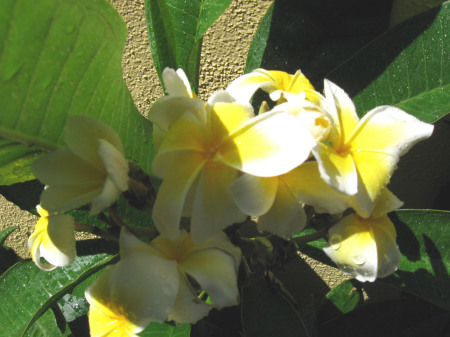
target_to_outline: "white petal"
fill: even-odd
[[[103,139],[107,141],[119,151],[124,154],[122,142],[115,131],[107,125],[89,116],[84,116],[74,115],[67,118],[64,138],[67,145],[78,157],[82,158],[96,167],[102,167],[102,163],[100,158],[98,155],[98,149],[99,145],[97,141],[99,139]]]
[[[99,150],[99,155],[102,160],[111,180],[115,183],[116,187],[122,192],[128,190],[128,179],[129,181],[128,172],[128,165],[122,153],[119,151],[111,144],[107,141],[103,139],[99,139],[98,142],[100,143]]]
[[[281,178],[279,181],[278,188],[274,202],[270,210],[259,218],[257,224],[259,231],[267,231],[283,238],[288,239],[294,234],[301,231],[306,226],[306,215],[303,209],[303,205],[298,201],[288,186],[287,186]]]
[[[126,257],[119,262],[115,271],[111,278],[111,299],[116,303],[121,304],[125,312],[129,312],[134,317],[133,321],[139,326],[146,326],[149,322],[154,321],[162,322],[166,320],[168,315],[172,309],[175,301],[179,285],[179,275],[176,262],[162,258],[156,255],[143,252],[137,252]]]
[[[96,197],[92,200],[91,207],[89,215],[91,216],[96,215],[106,208],[110,206],[117,200],[121,193],[121,192],[113,181],[108,175],[104,184],[101,194]]]
[[[373,282],[377,278],[378,268],[378,259],[377,244],[373,235],[371,228],[362,221],[356,215],[352,214],[343,218],[343,219],[329,229],[329,242],[324,246],[323,250],[344,272],[353,276],[358,280],[362,282],[366,281]]]
[[[246,214],[252,216],[260,216],[264,214],[272,207],[278,187],[278,177],[272,177],[268,178],[258,177],[245,173],[233,182],[230,187],[233,198],[240,209]]]
[[[220,160],[228,165],[247,173],[257,176],[266,177],[281,175],[289,171],[303,162],[307,159],[315,142],[311,135],[300,123],[294,116],[286,112],[267,112],[252,119],[243,125],[230,135],[229,140],[223,144],[220,150]]]
[[[246,216],[239,210],[232,197],[229,189],[232,182],[236,179],[238,172],[234,169],[221,164],[212,163],[206,165],[200,174],[198,182],[196,194],[192,210],[191,227],[192,238],[196,242],[200,242],[215,233],[234,223],[245,221]]]
[[[66,266],[71,264],[75,260],[76,254],[74,228],[74,220],[71,216],[65,215],[50,215],[48,218],[48,222],[47,229],[43,237],[40,247],[40,255],[53,265],[58,266]]]
[[[214,306],[220,309],[227,306],[232,306],[238,304],[237,273],[235,262],[232,256],[218,249],[207,249],[196,251],[190,254],[188,259],[182,262],[181,267],[185,272],[194,278],[207,293],[210,297]]]
[[[208,315],[209,312],[213,307],[198,299],[192,291],[187,283],[188,282],[185,275],[180,275],[180,281],[179,288],[176,300],[172,310],[168,317],[169,320],[173,320],[178,323],[188,323],[193,324],[204,317]]]
[[[176,96],[181,96],[193,98],[194,96],[192,91],[188,80],[184,72],[181,68],[176,70],[169,68],[164,68],[162,75],[164,85],[169,95]]]

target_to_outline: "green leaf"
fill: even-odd
[[[139,114],[122,77],[121,60],[126,38],[126,26],[111,4],[105,0],[46,0],[30,2],[26,0],[4,0],[0,13],[0,102],[2,109],[0,124],[0,185],[8,185],[33,179],[29,164],[45,151],[54,149],[63,143],[63,131],[67,116],[75,114],[89,115],[106,123],[118,132],[124,144],[126,155],[140,163],[143,168],[149,172],[153,150],[151,142],[151,123]]]
[[[362,291],[360,287],[355,287],[351,280],[346,280],[328,292],[319,305],[318,312],[318,320],[323,322],[327,321],[332,317],[349,312],[353,310],[358,306],[364,302],[364,299]]]
[[[57,309],[47,310],[28,330],[24,336],[29,337],[36,337],[49,336],[56,337],[73,336],[71,331],[66,322],[62,319],[61,314]],[[4,335],[5,337],[8,336],[9,337],[11,335]]]
[[[282,0],[276,0],[263,19],[253,40],[247,58],[246,72],[260,67],[271,70],[282,70],[293,74],[299,68],[309,78],[312,83],[321,83],[326,74],[346,60],[388,27],[390,9],[392,4],[392,0],[368,0],[361,2],[350,0],[335,1],[331,0],[302,1]]]
[[[40,271],[31,260],[23,261],[18,263],[8,270],[0,279],[0,317],[0,330],[6,336],[22,336],[34,323],[38,324],[41,315],[74,287],[85,279],[105,266],[114,262],[118,256],[114,254],[101,252],[111,248],[111,244],[105,245],[104,241],[98,240],[90,240],[77,243],[78,257],[72,265],[49,272]]]
[[[176,69],[181,67],[185,72],[194,90],[197,92],[199,76],[199,64],[202,38],[206,31],[231,3],[231,0],[145,0],[146,15],[148,27],[150,44],[154,63],[162,83],[162,71],[167,67]]]
[[[379,281],[390,284],[443,308],[450,309],[450,284],[449,280],[450,264],[450,212],[429,210],[399,210],[389,216],[397,229],[397,240],[402,256],[402,261],[397,271],[392,275]]]
[[[138,334],[139,336],[146,337],[189,337],[191,328],[190,329],[190,324],[183,324],[176,326],[169,325],[164,323],[152,322],[145,330]]]
[[[263,337],[276,336],[291,337],[311,336],[303,319],[291,303],[279,293],[269,288],[269,287],[264,279],[252,273],[248,275],[244,285],[241,287],[241,314],[243,330],[246,337]]]
[[[398,107],[426,122],[433,122],[450,112],[450,68],[450,24],[448,19],[450,15],[450,2],[446,2],[441,6],[421,14],[394,27],[379,37],[334,71],[326,76],[343,88],[352,97],[360,115],[379,105],[393,105]]]
[[[337,317],[319,326],[319,336],[342,336],[387,337],[410,337],[415,335],[405,333],[413,327],[419,327],[433,319],[442,319],[445,314],[444,310],[436,307],[431,304],[415,298],[403,298],[399,299],[379,302],[362,306],[346,314]],[[437,328],[442,328],[442,324],[435,326],[424,334],[419,336],[448,336],[444,332],[446,321],[443,328],[440,332]]]
[[[18,227],[16,226],[12,226],[7,228],[6,228],[1,231],[0,232],[0,246],[4,244],[5,241],[11,233],[18,229]]]

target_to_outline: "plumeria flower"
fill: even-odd
[[[260,68],[254,70],[250,73],[241,76],[234,80],[226,89],[236,100],[243,102],[249,102],[256,90],[260,88],[268,93],[271,100],[281,103],[286,101],[307,99],[315,103],[319,97],[310,82],[299,69],[294,75],[281,71],[270,71]]]
[[[41,157],[33,163],[32,170],[35,175],[46,187],[41,196],[41,205],[52,213],[72,210],[87,204],[91,204],[90,215],[95,215],[116,201],[120,194],[128,189],[128,165],[124,157],[123,147],[119,136],[108,126],[88,116],[70,116],[67,120],[65,131],[65,141],[67,145]]]
[[[185,104],[176,97],[167,96],[165,103],[167,107],[163,109],[161,104],[150,110],[149,117],[157,126],[167,131],[152,164],[153,172],[164,180],[159,190],[153,212],[153,218],[159,231],[164,236],[173,240],[178,231],[179,222],[182,215],[191,217],[191,230],[194,240],[198,242],[234,223],[243,221],[246,217],[235,204],[229,190],[229,186],[238,176],[240,171],[254,175],[268,177],[283,174],[300,164],[307,159],[315,142],[311,135],[292,114],[282,111],[268,112],[253,118],[253,108],[248,104],[238,104],[227,92],[221,91],[212,96],[208,103],[194,107],[189,101]],[[175,105],[179,112],[173,111]]]
[[[136,308],[132,304],[132,302],[120,295],[120,289],[116,289],[111,282],[118,265],[106,267],[104,273],[87,288],[85,296],[90,305],[88,316],[90,332],[90,337],[137,337],[137,333],[141,332],[148,324],[148,318],[143,321],[137,318],[135,312]]]
[[[123,228],[120,239],[121,255],[120,262],[108,270],[86,290],[86,297],[91,305],[89,316],[92,336],[100,336],[113,328],[131,333],[139,333],[152,321],[162,322],[166,320],[173,320],[178,323],[194,323],[208,314],[212,308],[221,308],[238,304],[237,273],[241,256],[240,249],[232,245],[227,236],[222,231],[200,244],[195,244],[188,233],[181,231],[174,241],[159,236],[149,243],[143,243]],[[213,303],[208,305],[199,295],[203,289]]]
[[[33,262],[41,269],[47,271],[53,270],[57,268],[69,265],[75,260],[76,254],[74,228],[74,220],[71,216],[60,214],[50,214],[39,205],[36,207],[40,217],[33,233],[29,238],[28,243]],[[45,258],[50,264],[42,264],[40,257]]]
[[[352,214],[345,217],[330,228],[328,233],[329,239],[328,243],[323,247],[324,251],[338,266],[342,271],[353,276],[358,280],[362,282],[366,281],[373,282],[378,277],[382,278],[391,274],[396,271],[401,261],[401,255],[396,242],[396,232],[393,224],[387,215],[387,213],[400,207],[403,203],[394,196],[390,191],[385,188],[382,193],[375,208],[370,217],[364,218],[356,214]]]
[[[432,134],[433,126],[425,123],[397,108],[390,106],[381,106],[369,111],[360,121],[357,115],[352,101],[344,91],[330,81],[325,80],[325,96],[328,111],[333,120],[333,126],[326,141],[318,144],[312,151],[318,163],[321,176],[328,184],[341,192],[350,196],[354,195],[360,208],[366,211],[370,214],[378,197],[389,181],[401,155],[405,154],[413,145],[422,140],[427,138]]]
[[[258,217],[257,226],[260,231],[267,231],[287,239],[304,228],[306,224],[306,215],[303,208],[304,203],[313,206],[318,213],[327,213],[334,214],[341,213],[353,205],[350,198],[332,188],[321,178],[316,161],[307,161],[296,168],[282,175],[275,177],[260,177],[244,174],[231,184],[231,191],[236,202],[244,213]]]

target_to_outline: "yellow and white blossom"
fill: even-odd
[[[394,225],[386,214],[391,211],[401,206],[402,202],[397,199],[392,193],[385,189],[382,193],[376,206],[370,217],[364,218],[356,214],[352,214],[345,217],[330,228],[328,234],[329,238],[328,243],[323,247],[324,251],[338,266],[344,272],[353,276],[358,280],[363,282],[366,281],[373,282],[377,278],[385,277],[396,271],[401,261],[401,255],[396,242],[396,233]]]
[[[397,108],[390,106],[381,106],[369,111],[360,121],[357,115],[352,101],[344,91],[330,81],[325,80],[325,96],[328,112],[333,120],[333,126],[326,141],[317,144],[313,151],[315,157],[318,162],[321,176],[329,185],[341,192],[350,196],[354,195],[360,208],[370,214],[378,197],[389,181],[401,155],[405,154],[413,145],[422,140],[427,138],[432,134],[433,126],[425,123]]]
[[[237,104],[227,92],[221,91],[212,96],[208,103],[201,105],[194,99],[182,100],[178,97],[167,96],[163,102],[150,110],[149,117],[160,129],[167,131],[154,159],[152,168],[154,173],[164,179],[159,191],[154,207],[153,218],[160,233],[164,236],[173,239],[177,233],[181,215],[191,216],[191,230],[194,240],[198,242],[234,223],[243,221],[245,216],[234,203],[229,187],[238,176],[240,171],[258,176],[274,176],[282,174],[297,166],[307,159],[315,142],[313,138],[294,115],[280,110],[253,117],[253,110],[249,104]]]
[[[316,161],[307,161],[296,168],[282,175],[275,177],[258,177],[244,174],[231,184],[231,191],[234,199],[244,213],[253,216],[259,216],[257,226],[260,231],[267,231],[287,239],[304,228],[306,224],[306,215],[303,208],[304,204],[313,206],[318,213],[328,213],[332,214],[341,213],[353,205],[351,198],[335,190],[321,179]]]
[[[271,99],[280,103],[287,101],[308,99],[316,104],[318,96],[310,82],[299,69],[294,75],[282,71],[268,70],[259,68],[254,70],[250,73],[241,76],[234,80],[226,89],[237,101],[244,102],[249,102],[256,90],[260,88],[268,93]]]
[[[111,276],[116,272],[117,265],[106,267],[102,275],[89,286],[85,293],[85,296],[90,305],[88,316],[90,332],[90,337],[137,337],[136,334],[142,331],[148,323],[148,320],[141,321],[137,319],[132,303],[126,302],[127,298],[121,298],[121,301],[115,298]]]
[[[224,233],[218,233],[198,245],[193,242],[190,235],[182,230],[174,241],[159,236],[149,243],[143,243],[123,228],[120,239],[121,260],[107,271],[86,290],[86,297],[91,305],[89,316],[91,336],[116,336],[107,334],[114,329],[118,332],[123,331],[125,336],[130,336],[141,331],[152,321],[162,322],[166,320],[173,320],[178,323],[194,323],[208,314],[212,308],[221,308],[238,304],[237,272],[241,256],[240,249],[232,245]],[[209,305],[199,297],[200,291],[205,291],[213,303]],[[190,280],[195,280],[196,284],[192,284]]]
[[[70,116],[67,120],[65,131],[65,138],[66,146],[60,148],[41,157],[33,163],[32,170],[35,175],[46,187],[41,196],[41,205],[50,212],[62,212],[72,210],[87,204],[91,204],[91,215],[97,214],[117,200],[120,194],[128,189],[128,165],[124,157],[123,147],[119,136],[108,126],[88,116]]]
[[[75,260],[76,256],[74,228],[74,219],[70,216],[62,214],[50,214],[39,205],[36,207],[40,217],[34,231],[29,238],[28,243],[33,262],[41,269],[47,271],[54,270],[55,268],[69,265]],[[43,264],[39,258],[44,257],[50,264]]]

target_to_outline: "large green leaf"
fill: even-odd
[[[167,66],[175,69],[182,68],[186,73],[194,90],[197,91],[198,87],[199,73],[199,64],[202,38],[206,31],[231,3],[231,0],[145,0],[146,15],[148,26],[150,45],[154,62],[160,79],[162,72]]]
[[[439,7],[421,14],[393,28],[375,40],[337,69],[326,76],[343,88],[352,96],[359,113],[362,114],[379,105],[394,105],[427,122],[433,122],[450,112],[450,19],[450,2],[447,1]]]
[[[90,115],[106,123],[118,132],[124,144],[126,155],[140,163],[145,170],[149,170],[153,151],[151,143],[151,124],[138,113],[122,77],[121,60],[126,37],[126,26],[118,14],[107,0],[44,0],[38,1],[16,0],[4,0],[0,13],[0,103],[2,107],[0,122],[0,185],[6,185],[34,179],[28,165],[45,150],[52,150],[63,143],[63,130],[67,116],[74,114]]]
[[[379,302],[362,306],[346,314],[337,317],[318,326],[319,336],[338,336],[391,337],[448,336],[449,328],[449,313],[424,301],[414,298],[402,298],[398,299]]]
[[[116,259],[116,254],[101,253],[111,247],[98,240],[91,240],[77,244],[78,254],[84,254],[79,256],[72,265],[49,272],[44,272],[39,269],[29,260],[18,263],[9,269],[0,279],[0,336],[21,336],[32,326],[37,329],[34,323],[39,324],[39,317],[68,292],[88,277]],[[45,334],[45,329],[40,332]]]
[[[394,223],[398,234],[397,240],[402,256],[402,261],[397,271],[389,277],[379,280],[400,288],[405,291],[415,295],[443,308],[450,309],[450,213],[445,211],[423,210],[400,210],[390,215],[391,219]]]
[[[253,40],[248,55],[245,72],[249,72],[258,67],[286,71],[292,73],[299,69],[314,83],[321,82],[327,73],[342,63],[388,27],[389,15],[392,0],[368,0],[364,1],[344,0],[339,1],[331,0],[318,0],[314,1],[302,0],[275,0],[273,5],[268,11],[263,19]]]
[[[293,305],[283,296],[269,287],[264,279],[252,273],[248,275],[246,280],[241,290],[241,314],[243,330],[246,337],[263,337],[278,336],[291,337],[311,336],[305,321]]]

